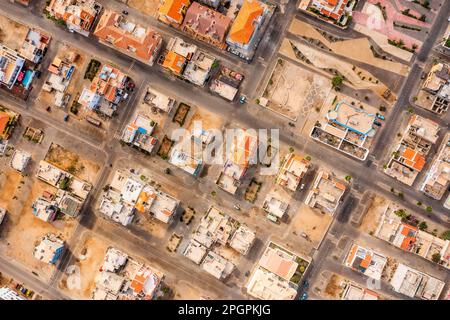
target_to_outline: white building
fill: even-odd
[[[0,300],[27,300],[21,296],[16,292],[10,288],[5,286],[5,287],[0,288]]]
[[[403,294],[412,298],[417,297],[426,300],[438,300],[441,293],[446,283],[435,278],[403,264],[399,264],[390,282],[395,291]]]
[[[256,238],[256,235],[254,231],[249,228],[245,225],[241,225],[234,233],[231,238],[229,242],[230,247],[237,251],[238,252],[243,255],[247,255],[251,248]]]
[[[213,251],[209,251],[203,261],[201,265],[202,269],[212,275],[217,279],[222,280],[228,277],[233,271],[235,267],[233,263]]]
[[[31,159],[31,155],[28,153],[24,151],[18,150],[16,150],[13,155],[13,156],[11,160],[11,167],[19,172],[24,172]]]
[[[37,259],[45,263],[50,264],[55,264],[61,255],[64,249],[64,241],[59,238],[54,234],[48,233],[50,234],[45,235],[34,249],[33,256]]]
[[[128,260],[128,255],[115,248],[111,247],[109,247],[106,253],[103,264],[101,268],[102,271],[113,272],[113,273],[117,272],[126,265],[126,264]]]

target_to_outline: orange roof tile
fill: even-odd
[[[0,134],[3,134],[5,132],[7,125],[10,120],[10,116],[8,114],[4,113],[0,113]]]
[[[420,171],[422,170],[426,162],[425,158],[420,154],[418,152],[414,159],[415,163],[413,167],[417,170]]]
[[[229,34],[229,38],[234,42],[242,44],[247,44],[252,36],[254,31],[254,27],[253,23],[255,19],[261,15],[264,11],[264,10],[260,3],[256,0],[245,0],[232,26]]]
[[[184,16],[184,12],[185,8],[188,8],[190,4],[190,0],[164,0],[163,4],[160,6],[159,10],[159,14],[163,15],[172,19],[178,23],[179,24],[181,24],[183,20]]]
[[[413,161],[411,160],[413,160],[416,153],[415,151],[410,148],[406,148],[402,156],[406,159]]]
[[[168,69],[177,74],[181,74],[183,66],[186,60],[184,57],[172,51],[169,51],[166,55],[162,66]]]
[[[366,252],[366,255],[364,259],[364,260],[361,261],[360,266],[364,268],[368,268],[368,266],[369,266],[372,259],[372,257],[368,254]]]

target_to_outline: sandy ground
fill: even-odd
[[[45,158],[45,160],[66,171],[70,168],[75,168],[75,172],[74,175],[83,180],[93,183],[95,182],[95,179],[100,168],[98,164],[95,163],[81,157],[75,153],[62,147],[62,146],[56,144],[52,144]]]
[[[310,47],[302,43],[285,39],[280,48],[280,53],[303,64],[315,67],[318,72],[331,80],[335,73],[330,73],[329,70],[336,70],[346,78],[345,83],[356,90],[360,90],[369,89],[381,96],[388,88],[378,79],[373,75],[365,70],[357,67],[350,63],[342,61],[338,58]],[[292,46],[295,46],[297,50],[311,62],[311,64],[307,64],[296,56]]]
[[[269,100],[267,107],[276,112],[295,121],[299,118],[307,118],[310,111],[321,107],[322,104],[331,89],[331,81],[325,77],[313,73],[307,70],[297,66],[285,60],[280,59],[276,65],[263,95],[263,96]],[[297,81],[301,79],[304,81]]]
[[[340,299],[339,295],[342,291],[342,289],[340,286],[341,281],[345,279],[340,276],[336,274],[332,274],[325,288],[323,295],[328,298],[335,299]]]
[[[316,210],[311,208],[305,204],[302,203],[294,217],[290,228],[292,232],[296,232],[300,236],[303,232],[306,233],[309,239],[317,249],[327,232],[331,224],[333,219],[331,215],[327,214],[323,214]]]
[[[380,196],[376,195],[373,200],[368,210],[363,219],[360,229],[368,233],[372,231],[375,232],[376,228],[377,228],[380,221],[381,216],[386,209],[389,203],[388,200]]]
[[[68,267],[69,271],[73,268],[75,272],[71,274],[66,269],[66,274],[62,277],[58,287],[68,294],[70,296],[77,299],[90,299],[92,293],[95,287],[95,279],[102,264],[108,245],[101,239],[90,234],[84,236],[76,250],[75,254],[76,260],[75,265],[74,263],[75,268],[70,266]],[[79,283],[77,280],[79,274]]]
[[[130,7],[134,8],[147,15],[149,15],[155,17],[157,16],[158,9],[160,5],[160,1],[158,0],[128,0],[127,3]]]
[[[2,190],[8,185],[10,197],[14,197],[18,200],[10,200],[15,202],[14,206],[7,204],[8,214],[6,223],[2,226],[2,241],[5,246],[6,255],[21,263],[30,269],[34,270],[42,277],[49,279],[54,270],[54,266],[43,263],[34,258],[32,254],[35,244],[39,241],[41,237],[50,232],[59,235],[65,240],[69,238],[73,232],[76,226],[76,221],[64,217],[51,223],[45,222],[33,216],[31,209],[32,204],[44,191],[55,192],[54,188],[34,178],[28,181],[22,185],[17,178],[15,174],[11,174],[15,176],[6,180],[11,184],[2,184]]]
[[[195,286],[190,282],[189,283],[185,281],[179,281],[174,288],[175,295],[174,299],[177,300],[199,300],[203,298],[204,299],[215,299],[215,297],[210,294],[211,293],[206,292]]]
[[[187,127],[186,125],[187,130],[191,131],[194,127],[194,122],[196,121],[200,121],[201,125],[204,130],[213,129],[217,129],[221,130],[224,124],[224,119],[215,114],[210,112],[203,108],[199,107],[197,107],[193,115],[187,122]]]
[[[136,224],[140,227],[139,228],[144,230],[148,233],[152,235],[151,236],[159,239],[163,239],[167,237],[168,233],[167,234],[168,225],[164,224],[164,223],[157,220],[158,219],[146,217],[140,214],[137,214],[137,218],[140,221]]]
[[[312,26],[299,20],[294,19],[289,28],[289,32],[298,35],[316,39],[322,42],[327,47],[337,54],[343,56],[362,62],[367,63],[376,67],[405,76],[409,70],[409,66],[399,63],[381,59],[374,56],[370,47],[370,41],[366,38],[362,38],[332,42],[329,41]],[[394,49],[388,48],[397,52],[395,49],[401,50],[403,52],[405,51],[388,45]],[[387,43],[386,38],[385,41]]]
[[[226,259],[227,259],[233,263],[233,264],[237,265],[239,261],[241,256],[238,252],[233,249],[232,248],[220,245],[216,247],[215,247],[213,251],[217,253]]]
[[[24,25],[14,21],[4,16],[0,15],[0,42],[10,48],[10,49],[17,50],[21,47],[29,29],[28,27]],[[11,32],[12,29],[15,32]]]

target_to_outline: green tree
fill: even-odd
[[[436,263],[439,263],[441,259],[441,257],[440,253],[434,253],[432,256],[432,261]]]
[[[344,79],[343,76],[339,75],[337,75],[332,78],[332,84],[333,88],[340,86],[343,82]]]
[[[450,230],[446,230],[446,231],[442,233],[441,238],[443,238],[445,240],[450,240]]]
[[[425,221],[423,221],[419,223],[418,228],[421,230],[426,230],[428,227]]]

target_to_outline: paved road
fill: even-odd
[[[5,258],[0,255],[0,269],[3,274],[7,275],[12,278],[16,281],[25,284],[25,286],[29,288],[46,299],[63,300],[69,300],[69,298],[62,293],[57,289],[47,284],[34,275],[28,270],[21,265],[14,262],[10,259]]]

